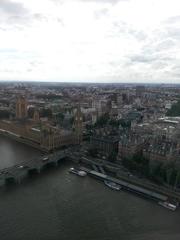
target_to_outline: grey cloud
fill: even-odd
[[[8,29],[17,28],[15,29],[21,30],[26,26],[30,25],[33,21],[48,21],[48,17],[45,15],[38,12],[32,13],[29,9],[25,8],[23,4],[19,3],[18,0],[16,1],[18,2],[13,2],[10,0],[0,0],[0,24],[3,26],[0,26],[0,30],[6,31]],[[58,18],[54,20],[64,25],[63,20],[64,19]]]
[[[79,1],[86,2],[90,2],[103,3],[117,4],[118,2],[122,2],[129,1],[131,0],[81,0]]]
[[[120,65],[120,63],[116,61],[110,61],[109,64],[110,65],[114,67],[116,67]]]
[[[179,41],[180,37],[180,15],[176,16],[169,18],[162,22],[161,28],[157,29],[155,29],[157,30],[153,33],[159,36],[160,38],[167,39],[175,40]]]
[[[63,4],[65,2],[65,0],[63,1],[63,0],[50,0],[56,4],[60,4],[60,5]],[[67,1],[67,0],[66,1]]]
[[[16,24],[21,24],[19,25],[24,24],[25,24],[30,21],[29,17],[16,15],[14,15],[9,17],[8,18],[6,22],[10,25],[10,26]],[[18,27],[19,27],[20,30],[20,26],[15,26]]]
[[[11,29],[14,27],[20,29],[18,30],[22,30],[21,26],[28,23],[31,19],[32,17],[28,9],[25,8],[22,3],[17,2],[13,2],[10,0],[0,0],[0,24],[2,24],[2,27],[6,29]]]
[[[131,61],[131,62],[142,63],[151,63],[156,60],[157,60],[157,57],[156,56],[144,55],[140,55],[142,54],[138,55],[135,55],[130,57]]]
[[[9,14],[19,15],[22,14],[29,12],[28,11],[23,5],[23,4],[17,2],[13,2],[9,0],[0,0],[0,9],[1,11],[6,13]]]
[[[172,28],[168,28],[167,31],[167,36],[169,36],[174,39],[179,40],[180,38],[180,28],[179,27],[176,27]]]
[[[60,23],[63,28],[65,25],[63,18],[58,18],[56,19],[58,23]]]
[[[169,75],[170,73],[173,77],[177,78],[180,78],[180,72],[175,72],[169,71]]]
[[[170,67],[168,64],[169,69],[168,67],[168,70],[172,77],[179,78],[180,76],[180,68],[179,61],[175,61],[175,62],[170,65]]]
[[[0,68],[0,72],[4,73],[8,73],[12,74],[16,73],[20,73],[20,71],[16,69],[17,70],[13,69],[12,70],[9,66],[9,68]]]
[[[119,37],[126,37],[124,36],[128,35],[128,31],[127,30],[129,26],[125,23],[122,21],[114,21],[112,24],[111,30],[107,33],[107,37],[112,37],[110,38]]]
[[[20,30],[24,29],[22,28],[29,25],[27,24],[31,24],[32,21],[47,21],[47,17],[44,15],[40,13],[31,13],[31,11],[29,9],[25,8],[23,4],[19,3],[18,0],[16,1],[18,2],[13,2],[10,0],[0,0],[0,24],[2,25],[0,29],[0,30],[5,29],[4,31],[8,29],[16,28],[16,29]]]
[[[178,16],[174,16],[169,18],[164,22],[168,24],[173,24],[179,22],[180,22],[180,15],[176,15]]]
[[[144,63],[151,64],[151,63],[155,64],[166,65],[166,64],[175,60],[177,60],[172,56],[165,56],[165,54],[163,53],[159,53],[155,51],[154,52],[153,54],[147,54],[147,52],[145,51],[143,52],[135,55],[129,56],[130,61],[134,63]]]
[[[115,21],[113,23],[113,27],[117,28],[116,29],[121,31],[122,29],[125,30],[126,30],[127,26],[127,24],[126,23],[122,21],[121,22],[117,21],[119,22]]]
[[[141,40],[144,41],[147,37],[147,36],[143,31],[139,31],[132,29],[127,30],[128,33],[137,39],[141,41]]]
[[[122,21],[120,22],[115,21],[114,23],[113,21],[113,27],[114,29],[113,33],[117,33],[119,36],[119,34],[121,35],[122,33],[128,36],[129,37],[137,39],[139,41],[143,41],[147,39],[147,34],[145,32],[138,30],[137,30],[128,24]]]
[[[169,64],[168,62],[160,61],[156,61],[158,62],[154,62],[152,66],[154,68],[152,69],[160,70],[165,68],[170,65]]]
[[[163,41],[158,44],[157,45],[155,50],[158,51],[166,50],[171,48],[175,46],[176,45],[174,40],[172,39],[167,39]]]
[[[173,72],[174,71],[176,71],[180,72],[180,66],[178,65],[176,65],[172,67]]]
[[[6,31],[8,30],[3,27],[0,27],[0,31]]]
[[[68,0],[73,2],[76,1],[80,1],[85,3],[88,2],[104,3],[117,4],[115,3],[121,2],[132,1],[130,0]],[[69,1],[67,0],[50,0],[53,2],[59,4],[64,4],[62,3]]]
[[[15,49],[11,48],[0,48],[0,53],[2,54],[3,53],[7,54],[8,53],[15,53],[19,52]]]
[[[95,18],[98,19],[104,16],[106,16],[109,10],[106,8],[102,8],[102,9],[95,11],[94,14]]]
[[[34,13],[32,17],[37,20],[41,21],[42,20],[46,20],[47,21],[48,20],[47,17],[40,13],[35,13],[35,15]]]
[[[29,64],[31,67],[31,68],[35,68],[43,64],[42,63],[41,61],[33,60],[35,61],[30,61]]]

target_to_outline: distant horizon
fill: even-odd
[[[0,80],[0,83],[32,83],[42,83],[63,84],[108,84],[131,85],[180,85],[180,83],[175,83],[165,82],[167,83],[159,82],[109,82],[111,81],[107,82],[100,81],[102,82],[88,81],[52,81],[34,80]]]

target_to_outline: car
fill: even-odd
[[[41,160],[44,161],[48,161],[49,159],[49,157],[45,157]]]
[[[25,167],[22,165],[19,166],[17,166],[17,168],[22,169]]]
[[[130,173],[128,173],[128,177],[132,177],[134,176]]]
[[[28,166],[20,165],[18,166],[17,167],[17,168],[22,169],[28,168]]]

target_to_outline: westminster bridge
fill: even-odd
[[[33,159],[28,160],[7,168],[0,169],[0,186],[1,186],[8,183],[20,183],[26,176],[31,175],[35,173],[40,173],[44,168],[54,166],[58,166],[59,163],[64,159],[68,157],[68,153],[67,150],[62,150],[51,154],[44,156],[32,158]]]

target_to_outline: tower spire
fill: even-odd
[[[82,141],[83,127],[83,125],[82,127],[83,119],[83,115],[81,111],[80,104],[80,102],[77,107],[77,110],[75,114],[75,119],[74,123],[75,127],[75,131],[77,138],[78,143],[79,145]]]

